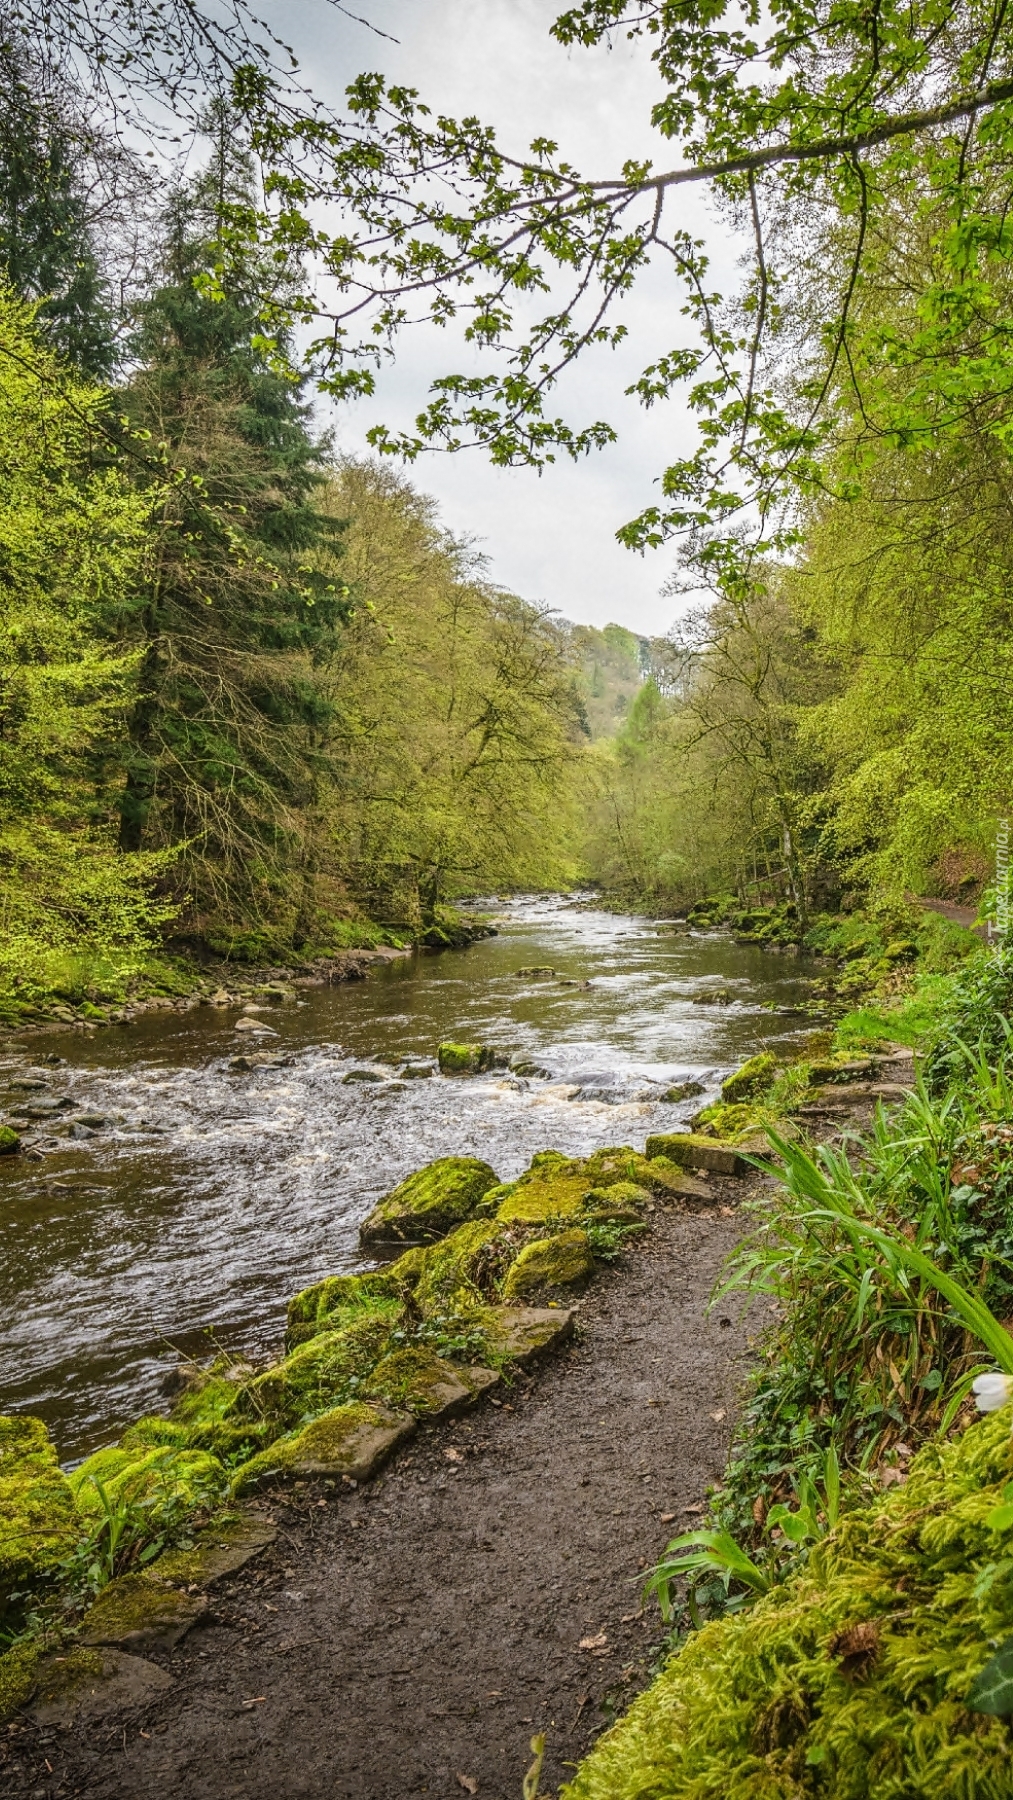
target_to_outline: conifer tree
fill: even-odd
[[[0,77],[5,101],[0,109],[0,262],[13,289],[26,300],[39,303],[35,321],[52,346],[92,377],[107,378],[113,366],[113,330],[109,295],[96,252],[80,170],[82,147],[67,101],[40,65],[32,65],[23,43],[0,31]]]
[[[176,192],[166,219],[161,283],[140,310],[135,341],[138,368],[125,397],[133,426],[148,434],[153,479],[162,479],[159,458],[173,472],[169,500],[163,509],[154,576],[146,591],[125,603],[117,629],[145,644],[126,751],[120,837],[124,851],[182,841],[187,847],[180,864],[201,917],[231,918],[255,896],[261,912],[285,911],[286,865],[295,865],[315,784],[314,738],[327,710],[318,674],[334,653],[348,606],[336,565],[342,527],[315,505],[326,444],[314,439],[298,385],[274,369],[260,323],[262,310],[288,278],[288,270],[250,253],[234,254],[221,224],[224,206],[249,201],[256,187],[253,167],[222,108],[213,118],[213,153],[206,171]],[[200,274],[215,267],[214,292],[208,292]]]

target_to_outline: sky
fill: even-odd
[[[619,442],[574,464],[567,459],[543,471],[493,468],[480,449],[423,456],[408,471],[414,484],[437,498],[445,526],[484,552],[494,582],[580,622],[601,626],[613,620],[641,634],[660,634],[670,625],[680,605],[659,592],[676,565],[672,547],[637,555],[616,544],[615,531],[655,498],[660,471],[695,441],[691,421],[679,400],[646,412],[622,391],[655,355],[685,340],[681,293],[672,274],[660,267],[649,272],[624,308],[630,341],[618,351],[597,350],[571,374],[554,407],[576,424],[604,417],[618,430]],[[650,127],[649,112],[661,89],[644,44],[568,52],[548,36],[558,5],[546,0],[349,0],[386,38],[320,0],[264,0],[263,13],[296,50],[307,86],[336,107],[354,74],[371,69],[417,88],[434,110],[477,115],[495,127],[503,148],[522,153],[534,135],[551,135],[583,174],[610,176],[630,157],[650,157],[657,166],[671,166],[674,151]],[[366,432],[373,423],[409,427],[435,375],[470,366],[453,335],[423,326],[402,337],[396,365],[382,374],[374,399],[334,409],[338,448],[368,454]],[[718,286],[733,280],[737,248],[708,216],[702,194],[686,192],[679,222],[708,240]]]

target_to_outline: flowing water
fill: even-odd
[[[46,1419],[68,1461],[108,1441],[133,1417],[164,1406],[166,1377],[181,1352],[211,1355],[217,1345],[256,1356],[278,1351],[287,1298],[323,1275],[362,1267],[357,1226],[378,1197],[413,1169],[442,1154],[478,1154],[506,1180],[520,1172],[539,1148],[583,1154],[610,1143],[642,1147],[648,1133],[682,1125],[702,1100],[666,1104],[661,1095],[673,1083],[695,1078],[714,1091],[723,1073],[762,1045],[773,1045],[808,1028],[791,1010],[812,971],[714,934],[670,935],[653,922],[586,909],[573,900],[540,897],[495,904],[500,934],[460,952],[409,956],[378,968],[364,982],[303,991],[300,1003],[270,1010],[271,1039],[237,1035],[234,1009],[145,1015],[129,1026],[30,1042],[0,1060],[0,1096],[9,1117],[25,1099],[17,1081],[39,1082],[30,1097],[72,1102],[43,1133],[40,1159],[10,1158],[0,1164],[0,1410],[30,1410]],[[404,1061],[429,1062],[447,1037],[527,1053],[546,1073],[529,1079],[502,1072],[471,1078],[398,1079]],[[237,1073],[228,1066],[237,1051],[268,1048],[292,1054],[292,1065]],[[346,1082],[348,1072],[366,1067],[383,1079]],[[531,966],[549,966],[556,975],[521,975]],[[42,1052],[66,1059],[60,1067],[41,1063]]]

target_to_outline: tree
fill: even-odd
[[[0,39],[0,76],[6,101],[0,114],[0,261],[13,288],[27,300],[40,302],[34,317],[54,347],[89,375],[108,377],[113,364],[113,336],[109,293],[101,273],[80,172],[83,146],[68,104],[68,98],[10,35]]]
[[[128,707],[135,658],[108,642],[105,614],[113,599],[143,581],[150,513],[161,497],[155,485],[142,497],[108,451],[109,415],[104,393],[62,366],[38,335],[32,310],[4,288],[0,292],[0,919],[0,1000],[5,1005],[13,986],[27,996],[60,980],[72,986],[120,979],[142,959],[164,910],[148,899],[151,880],[160,872],[159,859],[119,856],[105,776],[105,752]]]
[[[153,447],[146,478],[164,487],[152,575],[144,591],[110,612],[110,626],[140,650],[137,692],[129,723],[119,839],[124,851],[183,843],[179,868],[199,915],[227,920],[234,911],[292,912],[286,865],[299,864],[303,812],[315,790],[314,733],[327,709],[318,675],[334,652],[348,607],[337,567],[341,524],[316,508],[325,446],[313,439],[299,385],[274,367],[257,325],[260,305],[287,280],[287,269],[230,246],[221,229],[223,206],[250,197],[252,164],[221,109],[211,122],[215,149],[208,169],[177,193],[167,216],[161,282],[140,311],[134,346],[138,366],[123,399],[132,425]],[[196,278],[209,262],[219,270],[216,297],[203,293]]]

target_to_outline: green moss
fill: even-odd
[[[24,1639],[0,1655],[0,1722],[4,1722],[23,1707],[34,1691],[42,1652],[38,1640]]]
[[[436,1160],[410,1176],[379,1202],[359,1228],[363,1243],[398,1241],[406,1242],[429,1241],[442,1237],[467,1220],[485,1211],[484,1198],[499,1183],[495,1171],[484,1161],[468,1157],[445,1157]]]
[[[717,1102],[699,1112],[693,1119],[694,1129],[705,1129],[708,1133],[725,1142],[734,1142],[754,1132],[761,1118],[761,1110],[755,1105],[745,1102],[733,1104]]]
[[[503,1299],[507,1301],[527,1297],[540,1290],[584,1286],[594,1272],[594,1260],[587,1235],[584,1231],[576,1229],[560,1232],[550,1237],[529,1242],[521,1251],[509,1270],[503,1289]]]
[[[438,1061],[441,1072],[446,1075],[472,1074],[487,1071],[497,1066],[497,1057],[491,1047],[479,1044],[463,1044],[444,1042],[438,1046]]]
[[[1012,1791],[1009,1722],[969,1711],[966,1698],[977,1674],[1013,1629],[1013,1591],[1005,1574],[1013,1533],[986,1525],[1013,1469],[1009,1408],[944,1446],[934,1441],[914,1459],[907,1484],[862,1509],[845,1514],[835,1532],[812,1551],[808,1566],[746,1611],[711,1624],[693,1636],[626,1716],[600,1740],[563,1793],[565,1800],[774,1800],[816,1795],[822,1800],[1007,1800]],[[864,1666],[848,1668],[842,1634],[857,1624],[871,1626],[872,1654]]]
[[[85,1518],[100,1517],[104,1507],[96,1483],[100,1483],[110,1501],[144,1505],[154,1519],[157,1512],[176,1515],[205,1505],[223,1492],[226,1476],[219,1458],[201,1449],[176,1449],[156,1446],[144,1451],[123,1445],[101,1450],[83,1462],[68,1478],[79,1511]]]
[[[17,1615],[23,1603],[17,1597],[37,1591],[52,1581],[81,1532],[71,1486],[59,1468],[56,1454],[43,1421],[29,1417],[1,1416],[0,1421],[0,1620]]]
[[[289,1351],[323,1330],[341,1329],[368,1314],[384,1317],[392,1324],[400,1313],[400,1287],[389,1269],[364,1274],[329,1277],[296,1295],[289,1304],[285,1345]]]
[[[298,1424],[334,1407],[339,1402],[352,1397],[356,1388],[385,1353],[389,1340],[389,1324],[385,1318],[369,1314],[342,1330],[320,1333],[291,1352],[285,1359],[251,1380],[237,1395],[232,1416],[224,1422],[235,1423],[238,1417],[255,1419],[267,1424],[271,1436],[290,1430]]]
[[[585,1172],[582,1162],[561,1158],[559,1161],[532,1167],[514,1183],[497,1207],[497,1218],[506,1223],[544,1223],[550,1219],[563,1218],[579,1213],[592,1183]]]
[[[730,1105],[756,1098],[771,1087],[777,1068],[777,1059],[771,1052],[762,1052],[750,1058],[722,1083],[721,1092],[723,1101]]]
[[[450,1396],[467,1386],[467,1371],[450,1363],[425,1347],[413,1346],[397,1351],[383,1359],[363,1386],[363,1396],[421,1417],[442,1410]]]
[[[158,1448],[188,1448],[190,1443],[189,1434],[185,1426],[160,1417],[148,1416],[138,1421],[125,1431],[120,1441],[120,1448],[127,1451],[139,1453]]]
[[[48,1707],[70,1702],[85,1688],[91,1689],[104,1675],[104,1662],[101,1651],[77,1645],[66,1649],[58,1658],[48,1659],[37,1669],[38,1681],[33,1681],[35,1705]]]
[[[414,1303],[424,1317],[439,1313],[456,1312],[483,1304],[480,1283],[481,1268],[491,1249],[503,1235],[495,1221],[477,1220],[464,1225],[440,1243],[414,1254],[416,1261],[409,1263],[407,1256],[394,1265],[395,1273],[405,1264],[404,1278],[411,1281]]]
[[[306,1426],[281,1438],[242,1467],[234,1479],[234,1493],[243,1493],[267,1481],[284,1478],[300,1471],[328,1471],[335,1474],[362,1470],[362,1439],[386,1433],[387,1422],[382,1411],[364,1402],[349,1402],[324,1414]]]
[[[605,1220],[636,1222],[641,1219],[651,1200],[651,1192],[645,1186],[629,1181],[618,1181],[607,1187],[591,1188],[585,1196],[584,1215],[598,1222]]]
[[[7,1155],[17,1153],[21,1148],[21,1140],[19,1134],[11,1126],[0,1126],[0,1155]]]

